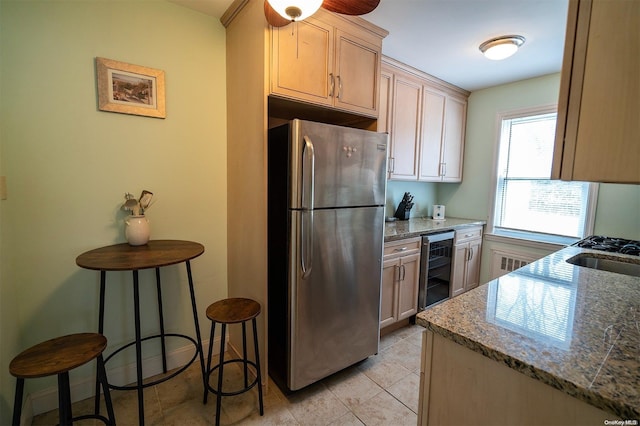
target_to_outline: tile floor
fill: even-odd
[[[264,403],[264,416],[259,416],[257,388],[237,396],[222,398],[221,424],[264,425],[417,425],[421,340],[423,327],[411,324],[381,338],[379,353],[347,369],[308,387],[292,395],[285,396],[270,379],[268,389],[263,395]],[[215,425],[215,395],[210,394],[207,405],[202,404],[202,388],[199,364],[197,362],[183,373],[170,380],[145,389],[145,425]],[[137,397],[135,391],[121,391],[111,390],[117,425],[137,425]],[[225,367],[225,391],[240,388],[232,386],[242,380],[241,368],[232,363],[230,368]],[[32,425],[54,425],[58,423],[58,411],[54,410],[34,417]],[[88,399],[73,404],[73,412],[75,416],[92,412],[93,400]],[[85,420],[74,424],[86,425],[103,424],[94,420]]]

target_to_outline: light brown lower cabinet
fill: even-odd
[[[478,286],[479,282],[481,253],[482,245],[482,227],[473,227],[455,231],[455,235],[450,296],[454,297]]]
[[[381,329],[416,314],[420,268],[420,258],[421,238],[417,237],[385,243],[384,248],[383,266],[381,292],[381,308],[380,325]]]

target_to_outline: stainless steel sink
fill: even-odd
[[[568,259],[565,261],[574,265],[604,271],[612,272],[632,276],[640,277],[640,263],[635,263],[599,257],[586,253],[582,253]]]

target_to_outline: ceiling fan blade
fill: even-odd
[[[264,11],[265,17],[268,23],[274,27],[280,27],[288,25],[291,21],[284,18],[273,9],[270,5],[267,0],[264,0]]]
[[[361,15],[366,14],[374,10],[379,4],[381,0],[324,0],[322,6],[325,9],[334,12],[347,15]]]

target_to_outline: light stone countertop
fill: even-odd
[[[473,219],[451,218],[445,218],[445,220],[434,220],[430,218],[412,218],[408,220],[397,220],[393,222],[385,222],[385,226],[384,241],[392,241],[400,239],[414,237],[433,232],[444,230],[459,229],[471,226],[482,226],[486,224],[486,221]]]
[[[625,419],[640,419],[640,277],[636,277],[575,266],[565,260],[582,253],[636,263],[640,262],[637,256],[613,254],[574,247],[567,247],[520,269],[417,314],[417,323],[442,336],[588,403]]]

